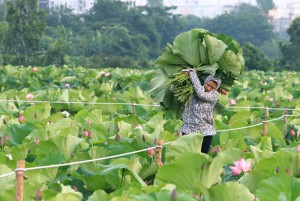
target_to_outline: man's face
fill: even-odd
[[[209,81],[205,83],[204,87],[206,92],[208,92],[216,90],[217,86],[217,84],[213,81]]]

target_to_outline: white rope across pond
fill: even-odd
[[[94,159],[80,161],[67,163],[50,165],[45,166],[41,166],[26,168],[22,169],[25,171],[37,170],[50,168],[75,165],[86,163],[87,163],[109,159],[125,156],[134,154],[147,151],[151,149],[155,149],[159,147],[161,148],[162,146],[157,145],[157,146],[150,147],[143,149],[126,153],[110,156]],[[254,127],[263,125],[263,123],[268,122],[276,121],[286,116],[287,117],[296,117],[300,116],[300,114],[298,115],[284,115],[277,118],[271,119],[272,120],[267,120],[257,124],[243,127],[226,129],[222,130],[218,130],[215,132],[224,132],[238,130]],[[1,178],[13,175],[15,174],[15,172],[11,172],[1,175],[0,174],[0,178]],[[169,142],[163,144],[165,145],[171,144],[176,141],[172,141],[174,142]]]
[[[142,104],[131,102],[132,103],[111,102],[89,102],[71,101],[65,101],[67,102],[61,101],[43,101],[25,100],[0,100],[0,102],[13,102],[30,103],[41,103],[58,104],[77,104],[94,105],[129,105],[142,106],[146,106],[159,107],[162,105],[156,104]]]

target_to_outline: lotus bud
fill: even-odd
[[[38,72],[40,70],[36,67],[33,67],[32,70],[34,72]]]
[[[295,131],[294,130],[290,130],[289,134],[292,136],[295,136]]]
[[[115,140],[118,141],[120,141],[120,137],[121,138],[119,134],[117,133],[115,136]]]
[[[278,165],[277,168],[275,170],[276,173],[279,173],[280,171],[280,167]]]
[[[34,143],[37,145],[38,145],[40,141],[39,138],[36,138]]]
[[[154,149],[148,149],[148,153],[149,157],[152,157],[155,153]]]
[[[85,136],[83,137],[88,137],[89,135],[88,131],[85,130],[83,134]]]
[[[171,199],[172,201],[176,201],[178,199],[178,195],[176,189],[174,189],[171,194]]]
[[[36,199],[39,201],[40,201],[44,198],[42,198],[42,194],[41,189],[37,189],[36,192]]]

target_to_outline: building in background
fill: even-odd
[[[285,6],[280,7],[276,7],[273,9],[269,11],[268,15],[270,22],[273,25],[274,29],[275,32],[279,33],[279,37],[282,38],[288,37],[286,31],[287,29],[295,18],[300,16],[300,0],[290,0],[288,1],[287,1]]]
[[[49,6],[49,0],[39,0],[39,7],[42,8],[48,8]]]
[[[148,0],[119,0],[124,3],[129,7],[127,8],[132,8],[140,6],[146,6],[148,2]]]
[[[81,14],[87,11],[93,7],[95,0],[39,0],[39,6],[43,8],[53,8],[57,7],[64,6],[68,8],[72,9],[75,14]]]

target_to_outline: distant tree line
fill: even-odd
[[[257,0],[259,7],[246,4],[237,4],[231,12],[219,15],[212,19],[205,19],[190,15],[186,16],[170,14],[174,7],[163,7],[161,1],[150,0],[147,6],[128,9],[127,5],[119,1],[113,0],[98,0],[89,12],[79,15],[74,15],[70,9],[63,7],[43,10],[39,8],[37,0],[14,0],[0,6],[0,64],[27,65],[36,65],[40,66],[57,65],[81,66],[93,68],[108,67],[117,67],[148,68],[158,58],[167,42],[171,43],[178,34],[193,28],[203,28],[215,33],[224,33],[234,38],[243,46],[247,70],[257,69],[262,70],[276,70],[276,65],[282,69],[299,70],[299,53],[297,49],[300,37],[299,30],[300,20],[296,19],[288,30],[290,38],[286,41],[279,41],[268,20],[266,13],[274,5],[272,0]]]

